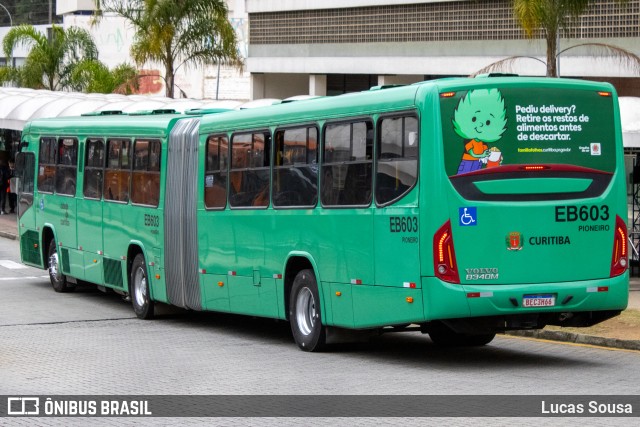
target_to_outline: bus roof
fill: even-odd
[[[428,93],[435,95],[449,91],[476,89],[486,87],[522,87],[522,88],[555,86],[569,89],[602,90],[615,93],[615,89],[609,83],[570,79],[553,79],[541,77],[495,76],[491,75],[472,78],[449,78],[420,82],[406,86],[374,87],[369,90],[337,96],[314,98],[262,107],[249,110],[233,111],[220,115],[202,117],[201,130],[206,133],[213,132],[233,131],[273,126],[273,115],[278,115],[278,125],[285,125],[289,123],[298,123],[311,122],[326,118],[337,119],[375,113],[415,108],[420,99],[425,99]]]
[[[528,77],[508,75],[484,75],[473,78],[458,78],[434,80],[439,92],[445,92],[450,90],[475,89],[498,86],[503,87],[520,87],[524,88],[535,87],[547,87],[552,86],[567,89],[602,90],[614,92],[613,86],[609,83],[575,79],[539,77]]]
[[[278,124],[285,124],[289,122],[310,122],[329,117],[333,118],[350,117],[378,112],[394,111],[413,108],[415,107],[416,94],[420,87],[433,84],[428,82],[427,83],[390,88],[372,88],[371,90],[337,96],[313,98],[283,103],[251,109],[231,112],[220,115],[203,117],[201,124],[201,130],[208,132],[235,130],[270,126],[274,124],[273,119],[274,115],[278,116]]]
[[[421,82],[405,86],[377,86],[365,91],[337,96],[313,98],[242,110],[193,110],[184,114],[152,111],[134,114],[119,114],[115,111],[104,114],[34,120],[25,126],[24,132],[64,134],[68,133],[92,135],[115,134],[129,135],[142,134],[159,137],[166,136],[177,120],[185,118],[202,117],[201,129],[204,133],[234,131],[272,126],[274,114],[279,117],[278,124],[313,122],[327,118],[336,119],[415,108],[420,99],[425,99],[430,92],[434,95],[442,92],[493,87],[520,87],[524,88],[553,86],[557,87],[590,90],[603,90],[615,94],[615,89],[608,83],[569,79],[553,79],[542,77],[492,76],[471,78],[448,78]]]
[[[39,119],[26,124],[23,133],[50,134],[55,134],[60,136],[68,134],[89,135],[99,136],[105,134],[116,136],[117,134],[126,135],[142,134],[150,136],[163,137],[167,135],[177,120],[184,118],[193,118],[198,116],[192,114],[188,115],[175,113],[166,114],[119,114],[93,115]]]

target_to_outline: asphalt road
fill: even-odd
[[[0,395],[59,394],[90,395],[174,395],[426,395],[636,395],[640,389],[640,352],[617,350],[504,336],[498,336],[488,347],[468,349],[442,349],[433,345],[427,336],[416,332],[387,334],[367,343],[335,345],[326,353],[304,353],[294,345],[287,322],[212,313],[195,313],[167,307],[155,321],[136,320],[129,303],[114,293],[103,293],[90,286],[66,294],[54,293],[44,271],[19,265],[18,242],[0,238]],[[222,425],[244,425],[269,424],[268,420],[235,419]],[[11,425],[49,425],[53,419],[39,419],[34,423],[11,419]],[[535,419],[529,424],[526,420],[517,422],[522,425],[556,425],[559,420]],[[598,418],[596,425],[627,424],[632,420]],[[353,425],[353,419],[331,419],[330,424]],[[385,424],[407,425],[406,420],[386,419]],[[327,425],[327,420],[317,418],[304,424]],[[463,419],[453,418],[446,424],[469,425]],[[67,419],[63,424],[83,425],[79,419]],[[289,425],[298,424],[293,417],[279,424]],[[503,423],[494,419],[492,424],[509,425],[514,421]],[[372,425],[364,420],[357,425]],[[176,424],[170,420],[161,425]]]

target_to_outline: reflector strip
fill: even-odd
[[[97,251],[98,255],[103,255],[103,251],[99,250],[98,249],[98,253]]]
[[[282,279],[282,274],[274,274],[273,277],[275,279]]]
[[[148,266],[149,265],[150,266],[154,266],[155,264],[153,261],[149,262]]]
[[[79,250],[83,250],[83,247],[81,246],[78,247]]]
[[[236,276],[236,271],[228,271],[228,275],[232,276]]]
[[[206,269],[201,269],[199,270],[200,274],[206,274]]]
[[[609,288],[606,286],[602,286],[600,287],[590,287],[586,289],[587,294],[588,293],[607,292],[608,292]]]
[[[350,283],[353,285],[360,285],[362,284],[362,280],[360,279],[351,279]]]
[[[127,259],[126,256],[121,256],[121,258],[120,256],[121,260],[126,260]]]
[[[474,298],[489,297],[493,297],[493,292],[470,292],[468,293],[467,294],[467,298]]]
[[[403,287],[408,288],[416,288],[416,284],[413,282],[404,282],[403,285]]]

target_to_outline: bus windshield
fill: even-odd
[[[519,88],[509,87],[467,90],[441,93],[441,116],[444,148],[445,170],[449,177],[483,170],[487,172],[498,172],[507,170],[489,169],[510,165],[566,165],[613,173],[615,168],[615,146],[613,100],[612,93],[580,89],[536,88]]]

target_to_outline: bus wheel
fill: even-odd
[[[68,284],[66,276],[61,272],[59,264],[59,258],[56,243],[54,238],[50,242],[48,250],[48,270],[50,279],[53,289],[57,292],[67,292],[73,290],[73,286]]]
[[[150,297],[148,282],[147,270],[145,260],[143,254],[138,254],[134,259],[131,270],[130,287],[131,299],[134,311],[137,317],[141,319],[151,319],[154,315],[154,303]]]
[[[495,337],[496,333],[482,334],[469,334],[457,333],[442,323],[434,322],[429,328],[428,332],[431,339],[436,345],[445,347],[482,346],[491,342]]]
[[[326,330],[322,323],[320,312],[319,295],[316,279],[313,271],[308,268],[299,272],[294,279],[290,296],[289,313],[289,318],[294,339],[299,348],[305,351],[318,351],[322,350],[326,342]]]

